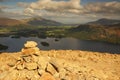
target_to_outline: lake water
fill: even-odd
[[[31,37],[27,38],[23,37],[19,38],[3,37],[0,37],[0,44],[7,45],[9,48],[7,50],[3,50],[3,51],[8,52],[16,52],[22,50],[20,49],[24,47],[24,43],[27,41],[36,41],[38,43],[38,47],[43,50],[49,50],[53,49],[58,50],[82,50],[100,52],[105,52],[116,53],[120,53],[120,45],[112,44],[103,42],[93,41],[84,40],[80,40],[73,38],[63,38],[58,40],[60,41],[55,41],[55,38],[49,38],[43,39],[36,37]],[[46,42],[49,43],[49,46],[44,46],[40,43],[42,42]]]

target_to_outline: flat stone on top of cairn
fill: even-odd
[[[25,45],[24,43],[24,47],[27,48],[32,48],[37,46],[37,43],[34,41],[27,41]]]
[[[39,53],[39,48],[35,46],[39,45],[34,41],[28,41],[24,44],[24,48],[20,51],[24,54],[34,54]]]

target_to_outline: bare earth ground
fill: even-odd
[[[38,53],[34,54],[23,54],[22,52],[12,53],[13,54],[8,53],[4,53],[0,54],[0,80],[120,80],[120,55],[118,54],[113,54],[103,53],[93,52],[74,50],[76,51],[68,50],[56,50],[44,51],[40,50]]]

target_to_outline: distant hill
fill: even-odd
[[[120,20],[109,19],[103,18],[96,21],[86,23],[88,24],[99,25],[111,25],[120,24]]]
[[[0,17],[0,26],[12,26],[20,24],[24,24],[20,21],[15,19],[3,18]]]
[[[51,20],[48,20],[40,17],[36,17],[34,18],[27,19],[21,20],[26,23],[34,26],[38,26],[42,25],[43,26],[60,26],[64,24]]]
[[[60,26],[65,24],[63,24],[52,20],[48,20],[40,17],[35,18],[37,17],[33,18],[26,19],[20,20],[12,19],[8,18],[4,18],[0,17],[0,27],[3,26],[13,26],[21,24],[24,25],[38,26]]]

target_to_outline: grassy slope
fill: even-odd
[[[0,34],[2,35],[6,34],[8,35],[13,34],[11,35],[26,36],[31,36],[46,37],[59,37],[57,38],[66,37],[73,37],[79,39],[87,40],[91,40],[104,41],[114,43],[119,43],[120,45],[120,28],[118,27],[114,27],[113,25],[113,27],[97,26],[90,26],[86,25],[88,26],[83,25],[78,27],[74,27],[66,26],[59,27],[51,26],[53,27],[49,26],[51,27],[47,26],[48,27],[42,26],[36,26],[16,25],[18,26],[9,27],[3,28],[5,27],[0,27]]]
[[[93,27],[90,26],[85,29],[81,29],[80,27],[74,28],[73,27],[70,31],[69,30],[67,35],[70,36],[80,39],[94,40],[103,41],[114,43],[120,43],[120,36],[119,31],[120,33],[120,28],[118,27],[104,27],[100,26],[102,27],[92,26]]]

